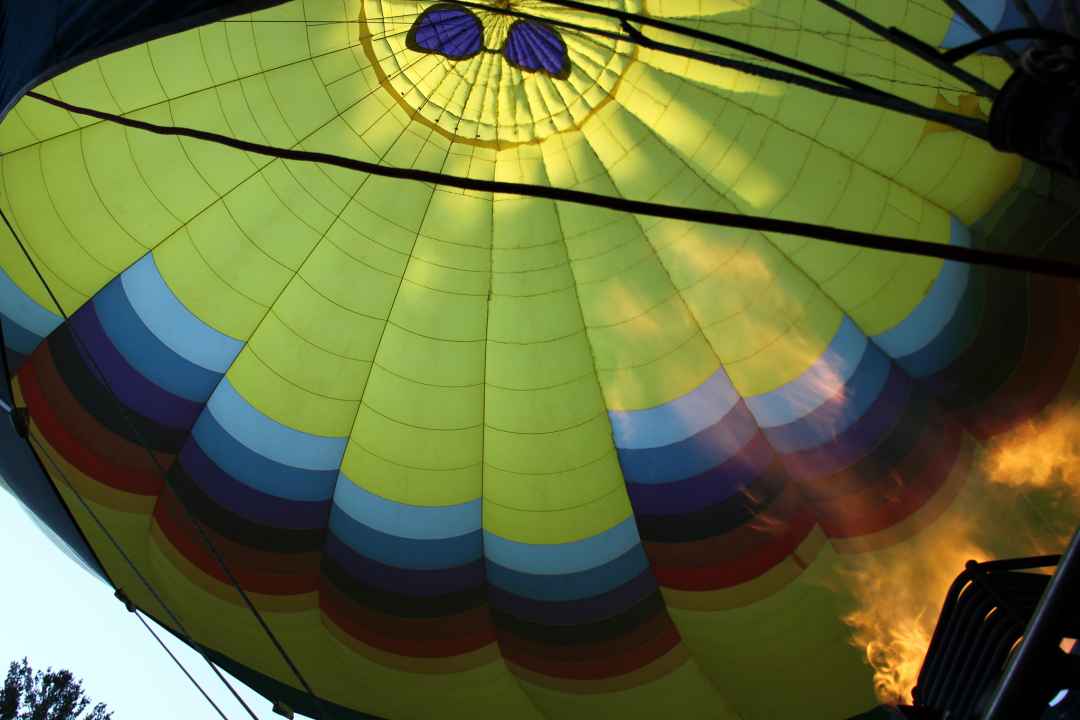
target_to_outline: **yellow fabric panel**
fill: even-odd
[[[187,308],[204,322],[223,333],[239,339],[247,339],[256,328],[266,309],[262,304],[244,295],[230,285],[202,255],[185,226],[154,252],[154,260],[162,276],[172,291]]]
[[[347,396],[356,392],[355,388],[333,388],[346,397],[333,397],[321,396],[295,383],[276,369],[269,358],[265,359],[257,352],[255,341],[258,331],[250,343],[241,351],[226,376],[243,398],[256,409],[279,423],[301,431],[317,435],[339,437],[348,434],[356,414],[357,400]]]

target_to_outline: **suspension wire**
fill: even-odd
[[[983,37],[993,34],[992,30],[982,22],[980,18],[966,6],[963,0],[941,0],[947,5],[973,30]],[[1003,58],[1015,69],[1019,67],[1020,58],[1010,47],[1006,46],[1002,48]],[[1066,6],[1070,0],[1065,0]]]
[[[784,71],[741,61],[724,58],[694,50],[664,43],[649,39],[627,23],[623,29],[641,45],[735,69],[745,73],[796,85],[822,93],[855,101],[895,111],[925,120],[938,122],[983,140],[989,140],[989,127],[985,121],[951,112],[926,107],[912,101],[872,88],[867,92],[834,85]]]
[[[158,591],[133,562],[130,557],[72,483],[62,469],[53,459],[47,448],[35,439],[28,427],[24,440],[43,471],[47,473],[41,460],[42,455],[46,458],[93,520],[138,578],[160,605],[176,626],[183,640],[200,654],[220,680],[254,720],[259,719],[232,685],[221,673],[200,645],[193,640],[183,623]],[[12,235],[50,296],[56,302],[55,296],[41,274],[20,237],[1,207],[0,219]],[[15,413],[15,398],[11,372],[8,361],[6,341],[3,335],[2,322],[0,322],[0,353],[5,384],[13,405],[10,412]],[[105,567],[90,548],[103,572]],[[41,455],[34,446],[35,441],[40,449]],[[200,691],[210,700],[200,686]],[[62,314],[63,308],[57,304]]]
[[[895,27],[887,27],[875,21],[839,0],[817,0],[822,4],[847,17],[854,22],[933,65],[944,72],[965,83],[979,94],[989,98],[995,98],[998,93],[997,89],[981,78],[942,59],[937,49],[901,30]]]
[[[214,558],[285,662],[318,707],[320,715],[325,715],[322,703],[302,674],[228,566],[220,552],[190,509],[181,494],[174,488],[168,472],[163,468],[131,418],[128,410],[116,394],[77,331],[72,330],[72,337],[79,345],[112,399],[128,427],[138,439],[138,443],[144,448],[168,488],[177,499],[186,516],[206,548]],[[65,322],[69,320],[68,315],[37,266],[31,255],[5,214],[0,208],[0,217],[11,233]],[[144,584],[162,601],[146,580],[142,577]],[[113,544],[120,550],[114,539]],[[99,519],[98,524],[105,528]],[[84,507],[88,507],[83,500]]]
[[[783,233],[861,247],[1068,278],[1080,279],[1080,264],[1067,261],[1029,256],[944,244],[789,220],[630,199],[559,187],[465,177],[422,169],[397,167],[325,153],[270,146],[197,129],[160,125],[71,104],[30,91],[30,96],[59,108],[75,113],[162,135],[194,138],[256,154],[290,160],[319,163],[385,177],[415,181],[467,190],[537,197],[649,216],[767,232]]]
[[[736,69],[748,73],[780,80],[830,94],[880,106],[948,124],[969,133],[969,128],[960,127],[939,117],[927,118],[926,108],[900,97],[832,71],[762,48],[713,33],[657,18],[576,0],[544,0],[549,3],[619,20],[629,38],[594,28],[587,28],[545,17],[539,18],[506,8],[495,8],[466,0],[451,0],[456,4],[472,7],[480,7],[489,11],[535,19],[552,24],[573,27],[578,30],[636,42],[647,47]],[[846,94],[825,83],[812,84],[803,77],[744,62],[721,59],[707,53],[650,39],[630,26],[630,22],[726,47],[806,73],[850,89]],[[998,90],[981,79],[961,69],[942,67],[944,71],[957,77],[989,97],[995,96]],[[883,36],[895,44],[901,44],[886,31]],[[948,113],[965,121],[971,118]],[[988,137],[977,130],[975,134],[983,139]],[[862,91],[858,95],[849,91]],[[921,58],[923,52],[916,52]]]
[[[223,720],[229,720],[226,715],[207,693],[197,680],[191,675],[183,664],[166,645],[138,611],[133,610],[132,613],[146,629],[195,687],[203,696]]]
[[[595,15],[610,17],[619,21],[625,29],[630,21],[646,26],[652,26],[674,34],[705,41],[782,65],[843,86],[868,92],[883,92],[871,86],[843,75],[780,53],[713,33],[634,13],[572,0],[544,0],[545,3],[573,8]],[[492,13],[534,20],[583,32],[638,43],[637,37],[629,37],[599,28],[591,27],[549,17],[541,17],[509,7],[495,7],[470,0],[450,0],[455,4]],[[688,49],[677,46],[664,46],[683,50]]]
[[[52,468],[61,478],[85,510],[139,579],[161,606],[176,626],[183,640],[201,655],[215,674],[244,708],[253,720],[259,720],[257,716],[208,656],[202,646],[193,639],[182,622],[150,581],[138,568],[104,523],[67,476],[63,469],[55,460],[47,447],[31,433],[27,434],[27,442],[38,461],[43,456]],[[10,227],[5,216],[4,221]]]
[[[500,14],[538,21],[584,33],[635,43],[641,46],[731,69],[748,74],[799,86],[822,93],[895,111],[925,120],[941,123],[983,140],[989,140],[988,125],[981,120],[951,112],[927,107],[853,79],[766,50],[701,31],[695,31],[690,35],[711,38],[713,42],[733,47],[749,54],[766,57],[770,61],[797,67],[811,74],[832,79],[837,85],[794,73],[740,60],[716,55],[651,39],[629,24],[631,20],[642,21],[650,18],[569,0],[558,0],[557,4],[573,3],[603,11],[598,14],[618,16],[624,33],[584,26],[573,22],[538,16],[510,8],[496,8],[470,0],[452,0],[454,4]]]
[[[1058,31],[1041,28],[1018,28],[993,33],[977,40],[950,49],[942,54],[941,58],[948,62],[955,62],[983,49],[1016,39],[1032,39],[1056,42],[1062,44],[1068,44],[1080,49],[1080,38],[1069,34]]]
[[[1013,0],[1014,5],[1024,18],[1028,26],[1032,28],[1041,28],[1042,24],[1036,14],[1033,10],[1028,0]]]

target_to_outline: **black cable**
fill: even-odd
[[[1063,44],[1070,44],[1080,49],[1080,39],[1069,34],[1043,28],[1018,28],[993,33],[974,41],[949,49],[941,55],[942,59],[948,62],[953,63],[981,50],[1013,40],[1020,39],[1032,39],[1054,41]]]
[[[1021,14],[1030,28],[1040,28],[1042,25],[1038,17],[1027,0],[1013,0],[1013,4]]]
[[[179,493],[173,487],[168,473],[160,464],[157,457],[149,448],[136,424],[132,422],[129,411],[110,386],[105,376],[77,332],[73,330],[72,337],[81,347],[108,394],[114,401],[127,426],[135,435],[161,476],[165,485],[176,497],[182,509],[206,548],[214,558],[285,662],[323,714],[320,701],[285,649],[243,589],[220,553]],[[69,316],[44,278],[26,247],[4,213],[0,208],[0,217],[15,239],[51,299],[66,323]]]
[[[865,90],[839,86],[788,72],[746,62],[717,56],[691,49],[673,45],[650,39],[625,22],[624,30],[640,45],[730,68],[746,73],[803,87],[822,93],[888,109],[922,119],[942,123],[983,140],[989,140],[988,126],[984,121],[950,112],[929,108],[901,97],[867,86]]]
[[[44,447],[39,445],[53,467],[63,478],[65,483],[106,535],[137,576],[150,591],[181,632],[185,642],[196,650],[245,709],[254,719],[258,720],[254,713],[206,654],[194,644],[183,625],[175,614],[161,596],[130,559],[119,544],[85,501],[57,464],[53,461]],[[174,661],[224,720],[228,719],[201,686],[149,627],[138,613],[132,610],[134,613],[158,641]],[[0,320],[0,350],[5,386],[12,403],[13,413],[15,398],[11,373],[7,357],[7,348]],[[18,242],[18,236],[1,208],[0,218]],[[32,444],[32,436],[28,433],[24,439],[27,443],[32,454],[37,458],[37,453]]]
[[[817,0],[822,4],[894,44],[904,49],[968,85],[980,94],[989,98],[996,97],[998,90],[983,79],[967,71],[943,61],[935,48],[894,27],[886,27],[838,0]]]
[[[795,69],[849,88],[878,93],[883,92],[871,86],[843,75],[782,54],[720,35],[630,12],[568,0],[545,1],[549,4],[564,5],[592,14],[618,19],[624,28],[631,22],[666,30],[671,33],[705,41]],[[509,7],[499,7],[470,0],[449,0],[454,4],[491,13],[533,20],[582,32],[630,42],[638,42],[636,38],[600,28],[585,26],[568,21],[546,16],[541,17]]]
[[[994,33],[974,12],[970,10],[962,0],[943,0],[969,27],[982,37],[988,37]],[[1009,64],[1015,68],[1019,65],[1019,56],[1010,48],[1006,46],[1002,50],[1003,57]],[[1069,0],[1065,0],[1067,5]]]
[[[46,447],[31,434],[27,434],[27,442],[37,458],[43,456],[48,460],[54,472],[58,474],[85,510],[138,578],[160,605],[175,624],[185,642],[199,653],[215,673],[254,720],[259,720],[257,716],[251,709],[205,653],[200,644],[194,641],[184,625],[157,590],[135,564],[104,523],[75,487],[58,463],[54,460]],[[35,443],[41,452],[40,456],[34,447]]]
[[[386,177],[417,181],[469,190],[537,197],[656,217],[697,222],[714,225],[796,235],[842,244],[937,258],[1018,271],[1024,271],[1069,278],[1080,278],[1080,264],[1066,261],[1005,253],[838,228],[810,223],[714,210],[635,200],[558,187],[464,177],[421,169],[396,167],[324,153],[275,147],[190,128],[159,125],[79,106],[31,92],[29,96],[65,110],[157,134],[193,138],[261,155],[282,159],[320,163]]]
[[[135,616],[173,661],[213,708],[223,720],[229,720],[224,713],[208,694],[200,684],[188,671],[181,661],[172,652],[155,632],[138,611],[131,611]]]
[[[736,70],[743,73],[803,87],[818,92],[899,112],[926,120],[942,123],[984,140],[989,138],[987,125],[976,119],[950,112],[927,107],[862,82],[765,49],[702,31],[679,33],[696,38],[704,36],[711,42],[805,72],[812,77],[651,39],[630,24],[630,20],[648,25],[670,25],[663,23],[645,22],[649,17],[583,4],[602,15],[618,16],[623,33],[578,24],[570,21],[538,16],[512,8],[495,7],[471,0],[449,0],[454,4],[477,10],[540,22],[573,31],[631,43],[662,52]],[[984,94],[991,96],[998,91],[984,82]],[[969,75],[964,71],[946,65],[950,72]],[[973,82],[983,82],[971,75]],[[830,81],[814,80],[814,76]]]

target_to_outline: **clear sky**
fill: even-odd
[[[26,656],[35,669],[64,668],[72,671],[94,702],[105,702],[114,713],[114,720],[186,720],[217,719],[218,715],[137,620],[113,596],[111,589],[79,566],[52,543],[6,490],[0,488],[0,546],[5,590],[0,593],[0,663],[4,675],[10,661]],[[197,654],[149,620],[152,627],[231,720],[250,718]],[[270,703],[230,676],[231,681],[261,720],[281,718],[270,711]]]

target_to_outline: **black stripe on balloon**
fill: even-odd
[[[385,177],[423,182],[469,190],[536,197],[649,216],[760,231],[795,235],[847,245],[943,259],[1020,271],[1080,279],[1080,264],[1068,261],[1007,253],[864,232],[796,221],[629,199],[564,188],[464,177],[421,169],[396,167],[324,153],[270,146],[191,128],[160,125],[72,104],[34,92],[28,92],[27,96],[71,112],[162,135],[193,138],[260,155],[282,159],[318,163]]]
[[[851,476],[858,479],[860,487],[868,487],[876,480],[890,483],[890,471],[900,467],[917,447],[921,439],[928,433],[933,436],[945,433],[946,423],[939,407],[932,403],[927,393],[914,384],[906,406],[897,422],[874,449],[847,469]]]
[[[743,526],[767,511],[774,502],[781,497],[786,485],[791,482],[778,459],[774,459],[768,468],[743,490],[738,491],[723,501],[694,512],[667,516],[653,516],[635,513],[639,532],[643,541],[673,543],[698,541],[718,536]]]
[[[96,418],[107,431],[136,445],[144,445],[153,451],[177,454],[188,436],[188,430],[166,427],[126,407],[127,418],[118,407],[118,401],[102,383],[97,374],[86,365],[69,326],[66,322],[54,331],[47,340],[54,367],[70,393],[82,406],[91,417]],[[138,425],[137,432],[132,428],[133,423]]]
[[[352,577],[346,569],[325,553],[322,557],[321,575],[331,583],[344,595],[354,602],[390,615],[406,619],[436,618],[454,616],[487,605],[486,587],[482,582],[460,591],[430,596],[422,596],[397,593],[365,584]],[[482,559],[470,564],[482,564]]]
[[[299,529],[278,527],[258,523],[235,513],[220,504],[205,493],[177,461],[168,471],[170,485],[181,501],[189,507],[206,526],[222,537],[257,551],[269,553],[292,554],[312,553],[321,550],[323,544],[324,528]],[[288,512],[288,501],[281,501],[282,512]]]
[[[1024,351],[1029,319],[1030,292],[1026,278],[1000,273],[971,273],[967,290],[957,311],[974,324],[974,336],[970,344],[932,381],[941,404],[950,411],[964,409],[992,395],[1006,380],[1019,363]]]
[[[659,590],[653,592],[624,612],[610,618],[593,623],[559,626],[526,622],[494,607],[489,608],[497,630],[540,644],[564,646],[582,646],[610,640],[626,635],[659,615],[666,615],[666,606]]]

